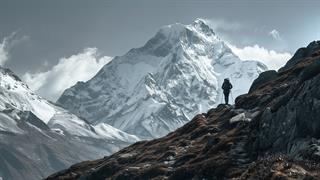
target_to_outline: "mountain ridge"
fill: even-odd
[[[83,119],[78,117],[64,109],[55,105],[39,96],[35,93],[16,75],[11,70],[0,67],[0,137],[1,141],[0,146],[0,177],[4,179],[13,179],[17,180],[24,179],[40,179],[55,171],[63,169],[76,162],[99,157],[103,154],[110,154],[130,144],[139,140],[137,137],[123,132],[106,124],[101,124],[98,126],[94,126]]]

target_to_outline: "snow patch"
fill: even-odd
[[[245,121],[250,122],[250,119],[246,118],[245,113],[240,113],[242,114],[239,114],[235,116],[230,119],[230,123],[240,122],[241,121]]]

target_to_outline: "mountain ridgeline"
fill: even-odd
[[[242,61],[235,55],[224,41],[220,39],[204,21],[198,19],[190,25],[184,25],[178,23],[162,27],[143,47],[132,49],[123,56],[116,57],[99,71],[96,76],[86,82],[80,82],[65,91],[57,102],[61,106],[94,124],[105,123],[143,139],[150,139],[164,136],[185,124],[196,114],[215,106],[222,102],[222,94],[221,85],[224,78],[229,78],[234,85],[231,96],[232,103],[235,97],[247,92],[252,82],[259,74],[268,69],[265,65],[256,61]]]
[[[238,96],[233,106],[220,105],[216,108],[211,109],[206,113],[196,115],[190,122],[161,138],[148,141],[140,141],[110,156],[97,160],[75,164],[68,169],[57,173],[47,178],[48,180],[55,179],[84,179],[88,180],[111,179],[244,179],[258,180],[263,179],[304,179],[313,180],[320,179],[320,111],[320,41],[315,41],[305,48],[298,50],[285,66],[278,71],[268,71],[261,74],[253,83],[249,93]]]

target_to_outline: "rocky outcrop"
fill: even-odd
[[[142,141],[134,144],[112,155],[98,160],[85,162],[74,165],[68,169],[50,176],[46,179],[162,179],[299,179],[320,179],[319,157],[320,143],[320,94],[319,90],[320,84],[320,78],[319,63],[320,53],[316,48],[311,54],[287,69],[280,72],[275,76],[257,85],[250,93],[237,97],[235,105],[231,106],[220,105],[216,108],[210,110],[206,113],[197,115],[188,123],[182,127],[162,138],[149,141]]]
[[[292,58],[287,62],[285,66],[279,69],[279,72],[285,71],[294,66],[302,60],[303,60],[308,57],[315,56],[319,55],[320,45],[320,41],[312,41],[307,47],[303,47],[297,50]]]
[[[263,72],[259,74],[258,78],[254,80],[249,90],[249,94],[250,93],[256,89],[260,86],[266,83],[274,78],[276,78],[278,75],[276,71],[274,70],[270,70]]]

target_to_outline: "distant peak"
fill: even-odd
[[[200,26],[207,25],[205,20],[200,18],[198,18],[191,24],[195,26]]]
[[[206,20],[198,18],[190,25],[192,26],[198,31],[203,32],[207,35],[215,35],[215,34],[211,28],[209,26],[206,21]]]
[[[204,33],[209,36],[211,35],[215,35],[215,34],[206,21],[206,20],[199,18],[197,18],[193,23],[189,25],[185,25],[180,23],[176,23],[168,25],[162,27],[159,32],[166,35],[173,34],[178,34],[185,31],[186,29],[190,29],[195,30],[201,33]]]
[[[21,81],[22,82],[20,78],[13,72],[9,69],[8,68],[4,68],[0,66],[0,73],[5,74],[3,75],[8,75],[12,77],[17,81]]]
[[[154,37],[149,40],[143,47],[132,51],[138,51],[155,55],[160,57],[164,57],[170,53],[174,48],[179,48],[183,44],[185,48],[191,44],[201,44],[206,47],[210,48],[210,44],[219,44],[226,50],[228,49],[221,39],[217,36],[215,34],[211,28],[207,24],[205,20],[197,18],[192,24],[186,25],[180,23],[176,23],[168,25],[161,27]]]

